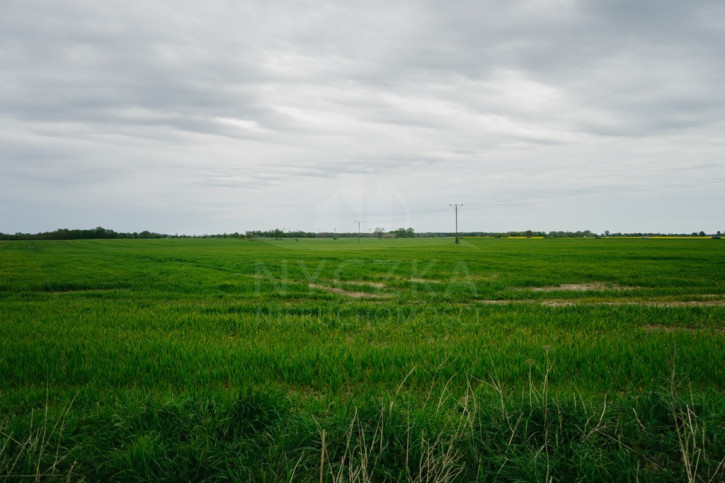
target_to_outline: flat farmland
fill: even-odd
[[[725,247],[720,239],[463,239],[457,246],[452,239],[305,239],[257,240],[191,239],[0,242],[0,478],[140,481],[181,480],[305,481],[719,481],[725,478]]]

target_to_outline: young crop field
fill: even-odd
[[[480,239],[448,239],[279,240],[195,239],[0,242],[0,479],[155,481],[725,481],[725,243],[707,239]]]

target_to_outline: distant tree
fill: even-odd
[[[380,227],[376,227],[374,231],[374,234],[380,239],[381,239],[385,232],[384,228]]]
[[[415,236],[415,232],[413,228],[410,228],[410,227],[406,229],[402,227],[398,229],[391,232],[391,233],[395,235],[396,238],[411,238]]]

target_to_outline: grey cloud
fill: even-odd
[[[193,194],[199,202],[195,223],[209,215],[207,226],[236,219],[254,229],[261,220],[309,219],[317,201],[301,202],[309,192],[325,192],[339,177],[365,177],[369,171],[397,188],[412,207],[432,212],[430,225],[442,224],[446,217],[425,203],[449,203],[451,197],[466,196],[469,206],[518,199],[523,208],[542,200],[567,200],[574,195],[582,207],[566,206],[574,219],[599,197],[632,189],[646,193],[671,190],[689,207],[721,195],[724,104],[720,91],[725,75],[725,6],[715,1],[514,0],[505,2],[463,0],[455,3],[366,1],[347,3],[312,0],[297,2],[92,2],[88,1],[28,2],[6,1],[0,27],[0,166],[5,184],[28,187],[7,203],[29,207],[36,189],[55,193],[57,205],[103,187],[109,193],[128,192],[140,205],[169,206]],[[234,206],[250,206],[251,198],[276,195],[279,207],[263,218],[256,209],[237,215]],[[649,170],[656,175],[643,185],[638,173]],[[108,213],[124,213],[124,205],[108,204]],[[186,218],[170,208],[166,218],[179,221]],[[191,224],[170,231],[197,231]],[[7,216],[5,224],[21,223]]]

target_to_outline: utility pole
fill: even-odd
[[[456,233],[455,238],[455,243],[457,244],[459,243],[458,230],[458,218],[457,214],[459,205],[460,206],[464,206],[461,204],[449,204],[449,206],[454,207],[455,211],[455,229]]]
[[[355,220],[355,221],[358,225],[358,244],[359,242],[360,244],[361,234],[360,230],[361,222],[360,220]]]

